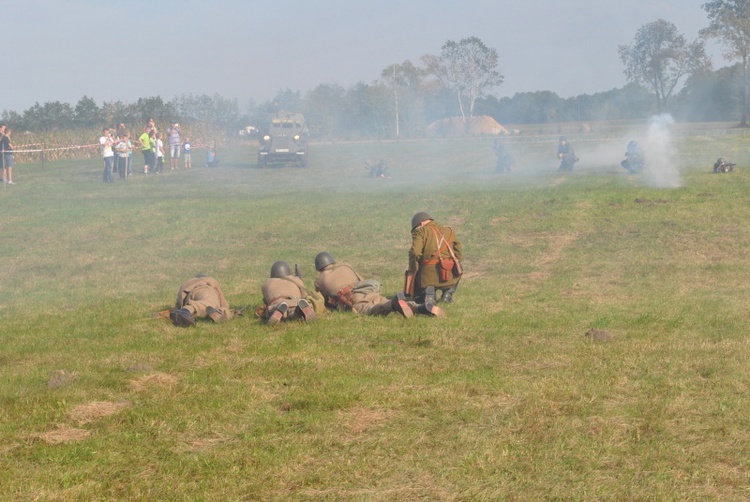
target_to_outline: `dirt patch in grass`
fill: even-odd
[[[85,424],[119,413],[128,406],[128,402],[93,402],[84,404],[77,406],[70,411],[69,415],[80,424]]]
[[[548,250],[538,256],[534,264],[538,269],[528,275],[531,280],[544,280],[551,276],[551,269],[554,264],[559,261],[564,251],[571,245],[579,239],[578,233],[569,233],[571,234],[549,235],[544,237],[548,242]]]
[[[394,412],[378,409],[374,409],[360,406],[340,413],[340,421],[345,429],[351,434],[358,435],[368,431],[387,421],[395,416]]]
[[[65,370],[58,370],[51,373],[51,376],[47,383],[47,388],[56,388],[64,386],[78,379],[78,373],[72,372]]]
[[[169,388],[173,386],[177,383],[177,378],[169,374],[157,372],[152,374],[146,375],[130,381],[130,385],[135,391],[140,392],[155,388]]]
[[[56,429],[36,436],[48,444],[59,444],[82,441],[90,436],[91,432],[84,429],[74,428],[67,426],[61,425]]]
[[[614,336],[610,333],[606,331],[595,328],[591,328],[583,335],[587,340],[595,342],[608,342],[613,340]]]
[[[185,438],[182,444],[175,447],[175,451],[180,452],[208,452],[218,445],[220,445],[232,441],[231,437],[226,435],[217,433],[213,437],[197,438]]]

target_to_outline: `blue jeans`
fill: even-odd
[[[113,182],[114,180],[113,172],[114,156],[110,157],[104,157],[104,164],[105,164],[103,176],[103,182]]]

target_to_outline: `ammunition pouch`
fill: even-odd
[[[455,265],[454,260],[450,258],[444,259],[441,258],[439,262],[440,263],[439,274],[441,282],[447,282],[452,278],[453,274],[453,269]]]
[[[346,310],[351,310],[353,307],[353,295],[352,291],[356,285],[351,285],[340,290],[333,296],[328,298],[328,304],[333,308],[340,308]]]

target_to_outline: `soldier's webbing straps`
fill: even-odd
[[[442,233],[434,228],[431,228],[435,236],[437,249],[433,255],[431,260],[424,260],[424,264],[434,264],[438,263],[441,257],[442,249],[444,243],[447,247],[447,249],[454,260],[456,260],[455,255],[451,247],[450,242],[446,239]],[[453,229],[449,227],[445,227],[450,231],[449,235],[452,238]],[[437,237],[439,233],[440,238]]]

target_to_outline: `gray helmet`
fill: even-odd
[[[326,252],[321,252],[316,255],[315,260],[315,268],[319,271],[331,264],[337,263],[330,253]]]
[[[413,230],[418,226],[424,221],[427,220],[431,220],[433,219],[430,215],[425,212],[418,212],[412,217],[411,224],[412,231]]]
[[[270,277],[273,278],[278,278],[291,275],[291,269],[288,263],[284,261],[277,261],[271,266]]]

